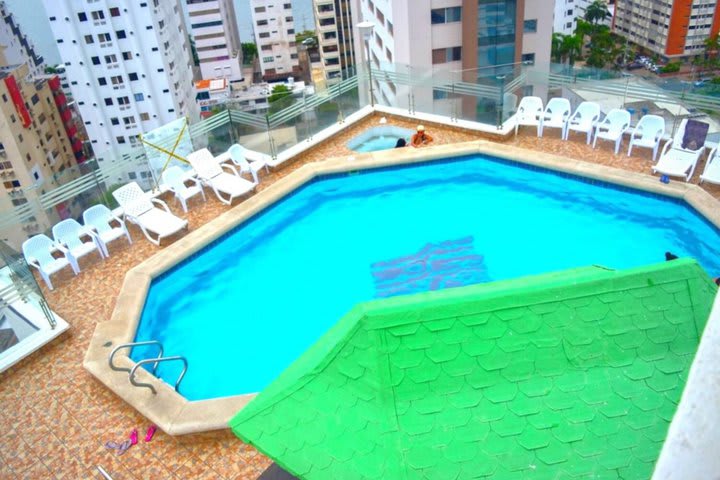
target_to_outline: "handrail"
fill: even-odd
[[[111,369],[117,371],[122,371],[131,372],[131,368],[118,367],[113,364],[113,359],[116,353],[121,349],[132,348],[137,346],[156,345],[159,347],[159,351],[158,356],[154,359],[145,359],[156,362],[152,370],[153,375],[155,375],[159,360],[163,354],[163,346],[159,341],[155,340],[149,340],[151,341],[133,342],[122,344],[116,347],[109,355],[108,364]]]
[[[169,357],[165,357],[154,359],[147,359],[137,362],[130,371],[129,378],[131,385],[150,388],[154,395],[158,393],[152,384],[135,381],[135,373],[139,367],[147,363],[156,362],[156,363],[167,361],[174,361],[179,360],[183,362],[183,369],[176,381],[174,389],[177,393],[180,384],[187,370],[188,366],[187,360],[182,356],[173,356]]]

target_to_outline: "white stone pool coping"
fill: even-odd
[[[227,422],[253,398],[254,394],[191,402],[175,392],[170,386],[140,368],[137,380],[153,384],[158,392],[154,396],[149,389],[134,387],[129,383],[127,373],[112,371],[108,366],[108,355],[114,346],[133,341],[147,291],[152,280],[268,206],[320,175],[415,163],[475,154],[483,154],[673,197],[683,199],[720,229],[720,203],[697,185],[674,181],[667,185],[659,182],[657,177],[546,153],[542,153],[484,140],[470,142],[414,149],[394,149],[332,158],[303,166],[160,251],[128,272],[110,320],[97,325],[85,358],[84,366],[103,383],[167,433],[179,435],[227,428]],[[706,328],[685,389],[659,460],[654,478],[709,478],[720,469],[720,456],[711,454],[720,441],[720,415],[714,406],[720,405],[720,357],[711,347],[720,341],[720,302],[716,301],[715,307]],[[694,475],[678,474],[678,468],[685,465],[709,473]],[[118,365],[130,368],[134,364],[125,352],[116,356]],[[709,426],[702,422],[713,421]]]

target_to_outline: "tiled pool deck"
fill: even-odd
[[[135,242],[132,246],[118,242],[111,246],[111,257],[103,262],[90,258],[81,260],[82,273],[76,278],[65,272],[57,276],[55,292],[45,292],[52,308],[70,323],[72,329],[59,340],[36,353],[0,376],[0,427],[3,431],[0,446],[0,479],[38,478],[63,479],[101,478],[95,466],[101,465],[115,479],[255,479],[270,464],[269,460],[235,438],[229,431],[173,437],[158,432],[150,443],[140,442],[121,457],[103,447],[105,441],[122,441],[134,427],[139,429],[141,440],[149,422],[92,377],[81,365],[96,323],[109,320],[126,271],[158,251],[137,230],[132,231]],[[649,174],[651,163],[649,150],[639,149],[631,159],[623,153],[615,157],[610,143],[604,143],[595,150],[584,144],[580,135],[567,142],[560,141],[558,131],[549,131],[544,139],[537,139],[529,128],[519,136],[508,140],[506,144]],[[260,189],[304,164],[336,156],[352,155],[343,145],[351,138],[370,126],[377,125],[379,114],[363,121],[318,147],[301,155],[298,160],[264,177]],[[209,195],[207,205],[193,199],[188,216],[191,231],[228,209]],[[428,125],[436,144],[448,144],[478,139],[477,134]],[[412,128],[415,122],[392,118],[390,124]],[[720,200],[720,186],[706,186],[706,190]],[[175,212],[181,212],[178,204],[168,198],[168,203]],[[704,158],[697,171],[694,181],[704,166]]]

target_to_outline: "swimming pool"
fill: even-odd
[[[370,128],[351,140],[346,144],[347,148],[354,151],[362,153],[395,148],[398,139],[404,138],[408,144],[415,131],[412,130],[389,125],[381,126]]]
[[[152,282],[135,339],[161,339],[167,355],[185,354],[191,366],[180,390],[187,399],[196,400],[260,391],[356,303],[381,296],[507,278],[593,264],[624,268],[661,261],[665,251],[696,258],[711,275],[720,273],[720,233],[694,211],[681,202],[478,155],[461,159],[326,177],[309,184]],[[174,383],[176,373],[170,365],[160,369],[161,378]]]

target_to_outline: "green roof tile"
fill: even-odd
[[[619,272],[593,267],[513,280],[369,302],[356,307],[230,421],[232,430],[294,475],[307,480],[346,478],[361,479],[440,480],[542,478],[646,479],[651,475],[677,404],[717,288],[693,260],[677,261]]]

